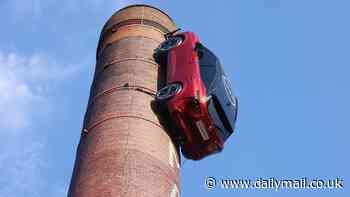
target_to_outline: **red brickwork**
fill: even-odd
[[[121,196],[130,197],[177,197],[179,185],[179,159],[178,154],[171,140],[163,128],[151,107],[151,103],[154,99],[153,95],[159,86],[159,78],[160,68],[153,58],[153,51],[163,39],[163,33],[174,30],[176,25],[165,13],[155,8],[144,5],[134,5],[123,9],[115,13],[107,22],[102,31],[98,47],[95,74],[91,89],[88,108],[84,120],[83,127],[68,195],[70,197],[117,197]]]

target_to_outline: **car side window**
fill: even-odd
[[[204,83],[207,89],[210,89],[212,83],[215,77],[215,67],[206,65],[202,65],[200,68],[201,76],[202,80]]]
[[[206,48],[201,44],[198,44],[196,48],[198,55],[199,59],[200,69],[201,78],[205,85],[208,90],[211,89],[211,86],[213,82],[215,79],[217,72],[217,65],[216,67],[217,61],[218,61],[216,57],[211,51]]]

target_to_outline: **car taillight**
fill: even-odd
[[[212,143],[208,145],[207,150],[210,154],[213,154],[221,152],[222,149],[217,145],[214,143]]]

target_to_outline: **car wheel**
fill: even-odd
[[[171,49],[172,48],[179,46],[182,42],[183,41],[182,37],[178,36],[174,36],[169,38],[168,39],[161,43],[159,47],[158,48],[159,51],[164,52],[165,52]]]
[[[173,84],[169,84],[159,90],[156,95],[156,99],[159,100],[164,100],[172,98],[172,97],[181,92],[182,88],[181,84],[179,83],[171,83]]]

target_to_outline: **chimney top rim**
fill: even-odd
[[[145,4],[133,4],[126,6],[120,9],[113,14],[114,15],[118,13],[119,13],[119,12],[132,7],[147,7],[152,8],[159,11],[163,14],[168,17],[173,24],[175,24],[172,18],[164,11],[159,8],[156,7],[151,5]]]

